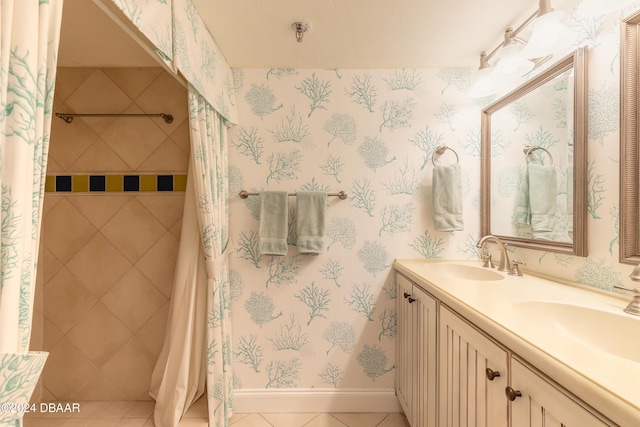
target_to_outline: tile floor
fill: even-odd
[[[91,401],[89,402],[80,402],[80,413],[39,413],[27,414],[25,418],[24,427],[121,427],[155,427],[152,418],[154,402],[112,401]],[[230,421],[230,425],[236,427],[410,427],[402,413],[296,413],[286,414],[266,413],[264,414],[235,414]],[[206,402],[201,399],[192,406],[180,423],[180,427],[208,427],[206,416]]]

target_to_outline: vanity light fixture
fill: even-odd
[[[486,58],[488,56],[483,52],[480,58],[480,64],[479,71],[476,76],[475,81],[468,93],[471,98],[482,98],[494,95],[499,92],[500,86],[497,80],[494,76],[494,68],[490,66]]]
[[[550,5],[550,0],[540,0],[537,16],[532,22],[532,34],[521,53],[523,57],[530,59],[539,58],[567,49],[571,44],[573,40],[572,33],[561,21],[564,16],[564,12],[553,10]]]
[[[300,22],[294,22],[291,27],[295,32],[295,37],[297,42],[300,43],[303,41],[303,37],[304,33],[308,30],[308,26],[304,23]]]
[[[506,88],[550,58],[553,53],[564,50],[569,47],[573,39],[572,34],[560,21],[564,12],[554,12],[550,5],[550,0],[539,0],[539,8],[516,29],[507,28],[504,41],[487,55],[484,51],[481,55],[481,66],[475,82],[468,94],[471,98],[478,98],[486,96],[481,88],[490,86],[486,78],[493,79],[494,91],[489,95],[493,95]],[[528,25],[534,23],[533,33],[527,42],[518,36]],[[489,61],[494,57],[497,60],[493,71],[490,67]],[[492,71],[483,71],[487,69]]]

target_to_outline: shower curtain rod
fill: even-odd
[[[117,114],[86,114],[64,113],[55,113],[56,117],[57,117],[63,120],[67,123],[71,123],[74,117],[160,117],[167,123],[171,123],[173,120],[173,116],[169,114],[162,113],[142,114],[123,114],[125,113]]]
[[[260,194],[261,193],[253,192],[248,192],[245,190],[239,191],[239,195],[242,199],[246,199],[250,196],[259,196]],[[347,198],[347,194],[344,190],[336,193],[327,193],[327,196],[336,196],[343,200]],[[296,193],[288,193],[288,196],[296,196]]]

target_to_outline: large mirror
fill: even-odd
[[[640,186],[639,165],[640,160],[639,151],[640,120],[638,116],[640,97],[638,93],[640,73],[638,68],[640,64],[639,42],[640,32],[640,11],[622,21],[621,30],[621,61],[620,65],[621,73],[621,122],[620,133],[621,137],[620,154],[620,262],[637,264],[640,260],[640,232],[639,197]]]
[[[482,188],[481,193],[481,235],[494,234],[509,245],[583,256],[587,255],[586,223],[587,207],[587,146],[586,139],[587,97],[586,47],[580,48],[548,68],[513,91],[482,110],[481,159]]]

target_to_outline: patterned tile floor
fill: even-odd
[[[80,413],[39,413],[27,414],[25,418],[24,427],[121,427],[155,427],[152,418],[154,402],[108,401],[92,401],[90,402],[80,402]],[[230,425],[236,427],[409,427],[407,420],[401,413],[295,413],[287,414],[265,413],[263,414],[235,414],[230,421]],[[192,406],[180,423],[180,427],[208,427],[206,416],[206,405],[202,399]]]

